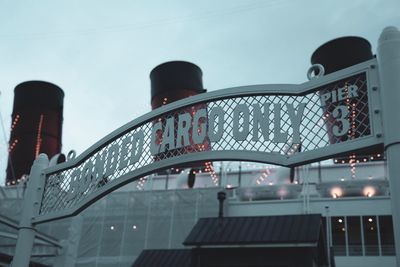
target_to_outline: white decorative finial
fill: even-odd
[[[48,165],[49,161],[48,156],[44,153],[40,153],[42,154],[39,154],[35,160],[35,164],[37,161],[37,163],[46,164]]]
[[[379,39],[379,42],[384,42],[388,40],[396,39],[400,39],[400,31],[394,26],[387,26],[389,27],[385,27],[382,32]]]

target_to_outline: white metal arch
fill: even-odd
[[[371,112],[379,106],[379,96],[369,97],[375,93],[370,89],[378,85],[376,60],[374,59],[338,72],[298,85],[260,85],[237,87],[215,91],[187,98],[170,104],[148,113],[123,126],[99,141],[76,158],[67,162],[43,170],[45,183],[39,211],[33,222],[38,223],[75,215],[103,196],[120,187],[139,178],[166,168],[196,162],[228,160],[249,161],[268,163],[284,166],[294,166],[377,145],[382,143],[381,132],[378,114]],[[330,119],[320,122],[325,116],[332,115],[332,111],[338,104],[333,101],[328,105],[322,106],[320,96],[340,89],[344,84],[358,86],[358,93],[354,100],[370,106],[362,121],[358,122],[355,136],[336,137],[332,143],[329,127],[338,127],[338,122]],[[194,120],[196,112],[202,109],[206,117],[205,121],[207,132],[201,144],[183,144],[179,149],[165,147],[163,151],[155,153],[150,150],[155,137],[154,127],[157,123],[164,139],[169,119],[175,134],[171,140],[177,144],[176,129],[181,116]],[[214,107],[223,113],[223,131],[218,139],[213,140],[209,137],[213,127],[210,121]],[[242,129],[248,128],[244,138],[235,133],[239,121],[246,124],[246,112],[248,125],[243,126]],[[301,140],[301,152],[290,148],[296,138]],[[263,125],[268,128],[262,137],[262,124],[258,125],[260,118],[269,121]],[[302,120],[297,122],[299,137],[295,136],[295,114]],[[236,109],[239,105],[244,112],[240,113]],[[258,113],[263,112],[263,118],[256,114],[256,108]],[[193,129],[189,137],[195,134]],[[299,112],[305,113],[300,117]]]

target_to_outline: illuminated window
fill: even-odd
[[[378,242],[377,226],[376,217],[374,216],[363,216],[362,219],[363,223],[364,241],[365,251],[365,255],[369,256],[374,255],[379,255]]]
[[[345,230],[346,232],[345,226],[344,217],[333,217],[331,218],[332,236],[332,242],[334,249],[334,254],[338,256],[345,256],[346,254],[346,249]]]

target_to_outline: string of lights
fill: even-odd
[[[39,157],[37,156],[39,155],[42,141],[42,131],[43,121],[44,115],[42,114],[41,113],[38,125],[37,136],[35,150],[35,157]]]
[[[266,167],[262,172],[260,176],[256,179],[256,183],[257,185],[261,185],[264,181],[267,181],[267,179],[271,172],[271,169],[268,167]]]
[[[144,177],[139,178],[137,185],[138,186],[136,186],[138,190],[144,190],[144,186],[146,181],[147,181],[148,176],[144,176]]]

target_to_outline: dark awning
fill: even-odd
[[[227,245],[269,245],[274,244],[287,245],[296,244],[296,246],[316,246],[322,236],[321,227],[322,223],[320,214],[309,214],[307,215],[294,215],[272,216],[246,217],[205,218],[201,218],[194,227],[186,239],[183,244],[188,246]]]
[[[139,267],[144,266],[153,267],[164,266],[162,267],[177,266],[183,267],[190,266],[205,266],[218,264],[218,260],[226,263],[230,260],[238,266],[260,266],[266,262],[273,262],[283,266],[293,266],[301,261],[305,261],[303,266],[325,266],[328,262],[327,253],[322,224],[322,218],[320,214],[309,214],[305,215],[294,215],[247,217],[201,218],[196,224],[184,242],[184,246],[195,246],[190,250],[144,250],[132,267]],[[330,265],[334,266],[333,256]],[[284,255],[292,255],[287,257]]]
[[[132,266],[133,267],[178,267],[176,266],[183,267],[190,267],[191,257],[191,250],[185,249],[172,249],[170,250],[143,250]]]

